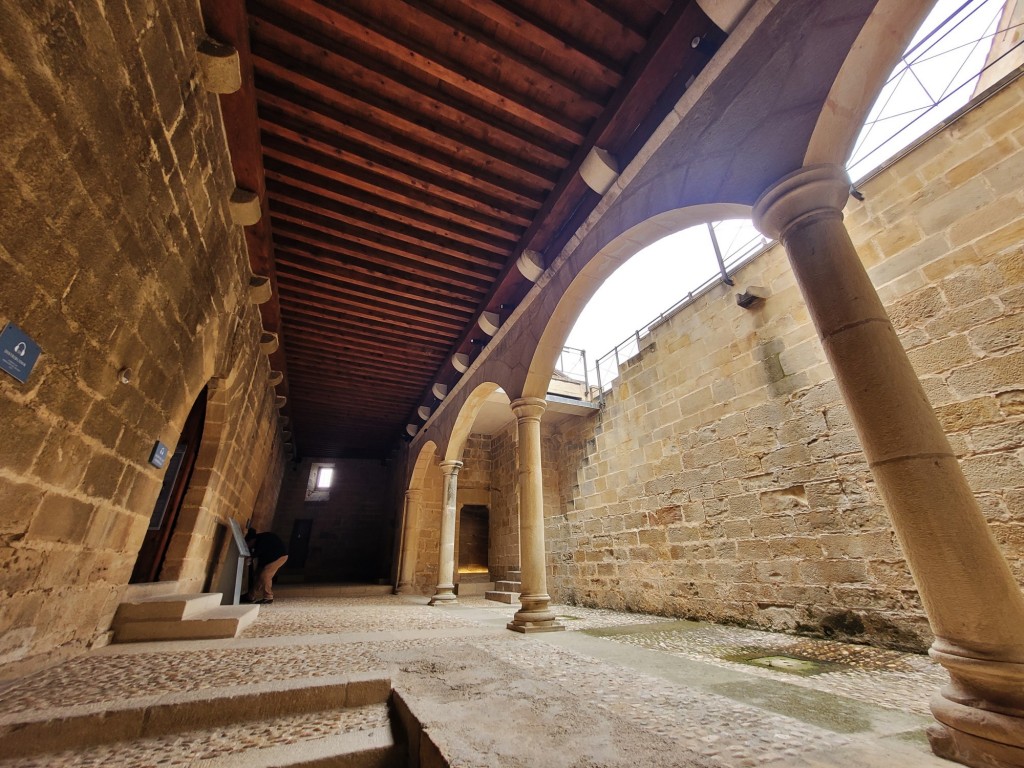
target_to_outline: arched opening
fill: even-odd
[[[493,476],[493,460],[496,442],[500,447],[506,438],[512,418],[508,395],[494,383],[482,384],[469,396],[456,422],[446,455],[449,460],[458,460],[463,463],[458,476],[458,491],[455,524],[455,568],[454,581],[458,595],[482,594],[492,588],[494,580],[518,566],[518,509],[515,502],[514,490],[495,483]]]
[[[146,583],[156,581],[163,567],[176,525],[191,483],[202,439],[207,409],[207,388],[204,387],[189,412],[175,448],[167,457],[167,467],[159,495],[154,505],[149,524],[130,579],[130,583]]]
[[[437,447],[434,442],[428,441],[420,449],[415,461],[405,496],[399,544],[396,592],[403,593],[426,594],[436,583],[438,543],[442,498],[442,488]]]

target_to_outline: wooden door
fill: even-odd
[[[198,453],[205,419],[207,392],[204,387],[187,418],[177,445],[169,458],[160,493],[154,506],[150,522],[129,583],[146,583],[156,581],[164,561],[178,515],[187,492]]]

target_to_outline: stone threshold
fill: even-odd
[[[391,696],[391,680],[387,674],[377,671],[249,684],[131,699],[115,703],[107,702],[63,708],[55,708],[0,715],[0,753],[7,759],[135,740],[304,713],[386,703]]]

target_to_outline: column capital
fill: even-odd
[[[521,421],[524,420],[534,419],[539,421],[546,408],[546,402],[543,398],[531,397],[525,397],[514,400],[510,404],[511,408],[517,419]]]
[[[414,499],[419,498],[422,494],[422,488],[410,488],[405,491],[405,496],[410,499]]]
[[[439,465],[444,475],[457,474],[458,470],[462,468],[464,464],[462,461],[454,460],[441,461]]]
[[[830,164],[819,164],[805,167],[787,175],[763,192],[754,205],[752,215],[755,226],[764,234],[774,239],[785,240],[788,231],[795,226],[825,216],[842,218],[842,211],[849,196],[851,184],[846,171],[841,167]]]

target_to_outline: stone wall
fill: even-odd
[[[598,416],[566,422],[544,446],[545,472],[558,477],[558,503],[545,503],[550,592],[557,600],[836,636],[897,647],[923,649],[931,639],[920,602],[782,249],[775,247],[736,275],[737,287],[768,286],[769,299],[748,311],[735,305],[734,290],[720,285],[653,330],[645,350],[626,363]],[[1024,227],[1022,217],[1024,165],[1024,87],[1018,81],[861,186],[867,202],[849,202],[847,224],[1015,574],[1024,583]]]
[[[295,520],[311,520],[308,555],[301,575],[306,582],[334,583],[341,582],[374,583],[380,580],[387,581],[391,571],[392,544],[395,530],[394,505],[389,503],[388,486],[389,474],[387,466],[379,460],[306,459],[290,466],[285,473],[273,529],[286,543],[290,541]],[[326,464],[334,467],[332,485],[324,500],[306,500],[313,464]],[[296,568],[287,570],[295,576]]]
[[[432,595],[438,582],[439,547],[444,485],[439,458],[434,454],[427,467],[422,480],[420,507],[418,518],[419,530],[417,545],[414,587],[419,594]]]
[[[266,360],[259,352],[260,314],[247,301],[248,263],[242,230],[229,223],[226,202],[234,185],[217,99],[200,88],[194,49],[203,29],[196,4],[177,0],[156,4],[88,1],[72,3],[10,2],[0,6],[0,78],[4,107],[0,114],[0,259],[0,323],[15,322],[39,343],[43,353],[27,384],[0,373],[0,676],[9,677],[102,641],[131,572],[164,474],[147,462],[156,439],[172,447],[197,396],[208,383],[210,396],[201,453],[161,578],[177,580],[180,590],[202,589],[210,572],[219,528],[229,515],[243,521],[274,504],[281,449]],[[119,370],[132,369],[130,383],[120,383]]]
[[[491,510],[489,534],[489,565],[491,576],[497,580],[505,579],[508,571],[520,568],[520,552],[517,474],[518,448],[516,423],[512,422],[499,433],[492,436],[492,468]]]

